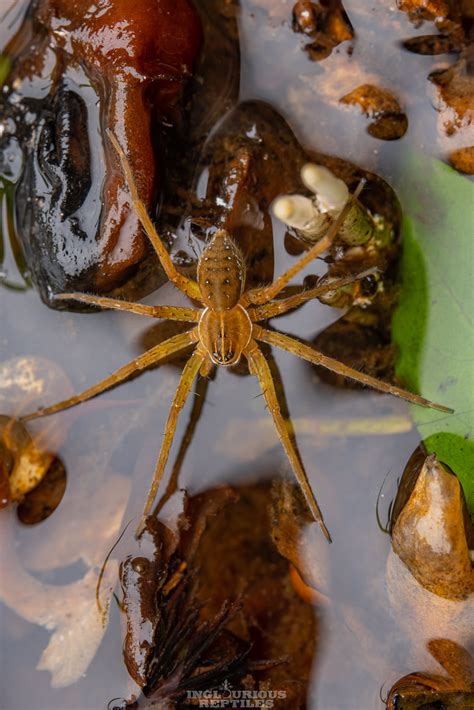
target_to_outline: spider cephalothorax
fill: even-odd
[[[130,168],[116,138],[108,134],[120,157],[128,183],[134,208],[171,282],[190,298],[203,304],[199,309],[168,306],[150,306],[86,294],[60,294],[58,298],[79,301],[104,307],[195,324],[190,330],[172,337],[152,348],[99,383],[68,399],[25,416],[22,420],[29,420],[63,410],[93,397],[140,371],[192,346],[193,351],[183,370],[168,417],[161,448],[139,531],[151,509],[166,465],[178,417],[197,375],[207,375],[214,365],[228,366],[236,364],[242,355],[247,359],[251,373],[257,377],[281,441],[310,510],[329,540],[329,533],[280,409],[270,368],[257,342],[261,341],[281,348],[297,356],[366,385],[417,404],[449,412],[449,408],[436,404],[391,384],[373,378],[324,355],[310,346],[288,336],[260,326],[258,322],[280,315],[325,292],[347,284],[358,277],[342,278],[325,285],[305,290],[286,298],[274,300],[292,278],[316,257],[330,247],[362,185],[358,188],[326,235],[321,239],[292,266],[272,283],[263,287],[245,290],[245,264],[241,251],[227,231],[219,230],[214,234],[199,259],[196,281],[180,273],[176,268],[155,229],[138,194]]]

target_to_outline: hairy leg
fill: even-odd
[[[169,320],[191,322],[198,321],[201,313],[198,309],[169,306],[153,306],[100,296],[80,293],[62,293],[55,296],[53,300],[70,300],[98,306],[104,309],[110,309],[134,313],[134,314],[143,315],[155,318],[163,318]]]
[[[251,340],[244,353],[248,360],[251,372],[258,377],[262,392],[271,414],[281,442],[311,512],[327,539],[332,540],[324,522],[323,517],[297,452],[292,442],[284,419],[281,412],[270,369],[264,356],[255,341]]]
[[[70,398],[21,417],[21,421],[29,421],[40,417],[47,416],[74,406],[90,399],[122,382],[136,372],[141,371],[167,357],[184,349],[197,341],[197,328],[192,330],[172,337],[147,351],[127,364],[121,367],[112,374],[95,385]]]
[[[107,134],[113,145],[119,157],[131,195],[134,209],[158,256],[165,272],[171,282],[189,297],[196,300],[201,300],[200,290],[197,282],[180,273],[175,267],[169,254],[156,231],[144,205],[139,196],[130,165],[115,135],[108,129]]]
[[[365,385],[381,392],[393,395],[414,404],[452,414],[452,409],[443,405],[434,403],[422,397],[396,386],[365,374],[321,353],[310,346],[281,333],[267,330],[258,326],[254,326],[254,337],[259,340],[281,348],[295,355],[312,363],[326,368],[336,373]]]
[[[175,460],[169,481],[164,494],[159,500],[154,512],[155,515],[163,508],[165,504],[175,492],[178,486],[178,480],[182,465],[189,447],[191,443],[202,413],[209,384],[209,379],[206,377],[199,377],[196,381],[194,392],[194,399],[188,422]]]
[[[162,444],[151,485],[143,512],[142,517],[136,532],[137,537],[140,535],[144,528],[147,516],[149,515],[154,502],[168,458],[176,428],[178,417],[184,405],[191,388],[194,380],[198,374],[204,360],[208,355],[198,347],[184,367],[169,413],[165,428]]]
[[[241,303],[244,307],[250,304],[260,305],[276,297],[291,279],[316,258],[331,246],[352,205],[352,198],[350,197],[338,217],[328,230],[327,234],[302,256],[297,262],[281,275],[271,284],[265,287],[252,289],[245,293],[241,299]],[[357,198],[364,186],[366,180],[362,180],[359,184],[354,194],[354,198]]]
[[[252,321],[256,321],[265,320],[285,313],[290,310],[298,307],[307,301],[318,297],[323,294],[350,284],[378,271],[374,268],[352,275],[340,278],[335,280],[310,289],[304,290],[299,293],[283,299],[258,306],[249,308],[248,313]]]

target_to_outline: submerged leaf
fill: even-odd
[[[399,305],[393,320],[393,338],[399,349],[396,371],[405,385],[431,399],[453,407],[454,415],[441,415],[436,411],[413,406],[412,414],[429,453],[434,453],[457,474],[462,484],[470,511],[474,513],[474,358],[474,239],[474,184],[441,162],[418,156],[409,160],[400,179],[399,194],[405,214],[404,247],[401,268],[403,285]]]
[[[89,494],[82,491],[69,491],[69,495],[48,524],[42,528],[41,534],[29,540],[22,550],[22,562],[31,571],[44,571],[70,565],[82,560],[87,567],[101,566],[107,553],[119,534],[131,489],[131,480],[120,474],[111,473],[106,480]],[[46,480],[34,492],[39,497]],[[25,503],[30,503],[33,494],[30,494]]]
[[[293,579],[287,559],[278,553],[271,538],[272,517],[269,505],[269,485],[239,487],[238,496],[228,488],[211,489],[185,500],[183,513],[181,506],[170,513],[166,505],[166,523],[151,516],[134,552],[122,562],[120,574],[127,622],[124,655],[129,672],[142,689],[142,695],[132,701],[131,708],[159,707],[165,709],[194,707],[196,698],[186,701],[187,691],[210,693],[206,698],[214,708],[229,702],[228,684],[249,693],[249,702],[255,705],[260,690],[277,690],[285,700],[277,705],[301,710],[306,707],[308,679],[313,662],[317,633],[317,617],[312,607],[300,599],[292,584]],[[286,505],[281,511],[281,518],[291,517]],[[288,519],[289,534],[297,533],[297,520],[293,529]]]
[[[100,593],[100,610],[96,600],[98,573],[95,569],[88,570],[83,578],[66,585],[44,584],[26,571],[19,560],[11,530],[11,517],[4,513],[0,517],[0,530],[2,538],[2,573],[0,581],[0,599],[11,609],[28,621],[45,627],[52,635],[40,658],[37,669],[51,672],[51,687],[65,687],[74,683],[82,677],[95,655],[105,633],[110,600],[118,571],[117,560],[109,560],[102,582]]]
[[[124,645],[124,658],[128,671],[147,697],[154,696],[165,698],[179,697],[187,686],[200,687],[200,682],[218,684],[221,673],[229,672],[231,667],[240,668],[241,663],[248,654],[249,646],[233,650],[229,658],[222,658],[220,663],[210,664],[208,651],[236,609],[235,605],[225,603],[213,622],[199,623],[200,608],[191,600],[192,575],[190,567],[209,519],[214,516],[235,497],[230,488],[226,487],[191,498],[185,498],[183,511],[179,518],[176,533],[152,516],[147,519],[146,528],[138,543],[138,554],[128,556],[121,564],[120,576],[124,597],[123,604],[127,619],[127,629]]]
[[[98,571],[91,569],[78,581],[62,587],[45,584],[41,590],[43,609],[38,608],[39,599],[35,599],[38,616],[29,619],[42,625],[52,632],[51,638],[38,663],[37,669],[51,671],[51,687],[63,687],[71,685],[81,678],[93,659],[103,638],[107,625],[110,601],[115,584],[118,567],[117,560],[110,560],[102,581],[100,595],[100,609],[96,601],[96,592],[98,581]],[[34,603],[25,599],[25,605],[34,608]]]

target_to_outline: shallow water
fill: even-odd
[[[327,553],[332,604],[319,609],[322,627],[307,708],[323,710],[375,710],[385,706],[380,698],[401,675],[437,666],[423,650],[425,639],[408,640],[389,604],[384,573],[391,542],[376,520],[377,499],[383,486],[378,510],[383,521],[396,489],[396,482],[419,439],[404,404],[368,391],[337,390],[319,381],[310,366],[286,354],[275,353],[295,428],[300,452],[334,540]],[[432,85],[425,79],[431,70],[450,63],[447,57],[420,57],[402,50],[398,40],[420,33],[391,2],[366,3],[361,0],[347,0],[344,5],[357,34],[352,55],[347,54],[348,42],[341,45],[322,63],[311,63],[300,47],[306,40],[291,30],[291,2],[241,0],[239,27],[242,54],[240,100],[259,98],[269,102],[285,117],[305,147],[344,157],[384,178],[396,189],[403,154],[415,149],[444,159],[447,139],[439,139]],[[45,556],[42,545],[53,545],[62,533],[55,520],[61,511],[65,518],[74,516],[79,501],[94,501],[97,489],[113,475],[132,480],[132,501],[127,510],[127,519],[139,513],[156,457],[169,404],[180,371],[174,365],[146,373],[100,399],[115,406],[83,405],[80,416],[67,416],[68,430],[58,452],[68,472],[68,488],[58,511],[38,526],[25,527],[13,518],[15,544],[21,556],[27,553],[31,568],[40,580],[61,584],[81,577],[85,566],[76,558],[81,535],[72,532],[60,565],[33,562],[36,554]],[[63,369],[77,391],[96,381],[142,351],[142,340],[151,327],[145,319],[122,313],[71,313],[48,310],[32,288],[20,293],[3,288],[0,292],[0,360],[26,355],[46,357]],[[291,475],[253,378],[220,371],[210,387],[203,414],[181,472],[180,485],[195,493],[225,481],[237,484],[284,473]],[[127,697],[128,681],[122,658],[121,614],[113,602],[109,626],[99,650],[85,677],[69,688],[51,690],[48,673],[34,670],[49,634],[2,606],[0,651],[3,674],[0,705],[7,710],[86,710],[105,707],[112,698]],[[389,143],[379,141],[366,134],[367,119],[354,110],[337,106],[337,99],[361,83],[377,80],[394,90],[409,118],[409,130],[403,139]],[[340,316],[340,311],[313,301],[298,312],[279,319],[279,329],[310,339]],[[318,433],[318,423],[352,420],[363,416],[378,424],[378,434],[349,437]],[[292,261],[283,247],[283,229],[274,223],[276,274]],[[145,299],[148,304],[184,303],[184,298],[167,285]],[[6,240],[5,268],[11,281],[22,284]],[[189,415],[189,402],[179,422],[173,451],[175,455]],[[18,22],[11,26],[5,20],[0,27],[0,44],[5,44]],[[95,460],[93,451],[100,445],[105,453]],[[48,423],[36,422],[32,430],[40,432]]]

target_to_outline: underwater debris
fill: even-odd
[[[474,146],[469,146],[452,151],[449,155],[449,161],[456,170],[470,175],[474,174]]]
[[[191,601],[192,563],[209,518],[215,515],[235,497],[230,488],[223,488],[190,499],[185,496],[183,512],[179,517],[175,531],[150,516],[138,544],[137,554],[129,555],[120,565],[120,575],[127,626],[123,649],[126,668],[147,697],[179,698],[193,682],[200,683],[199,670],[204,661],[204,656],[237,607],[225,604],[212,625],[199,623],[199,607]],[[222,670],[219,664],[215,667],[216,678],[227,665],[223,660]]]
[[[401,109],[399,102],[392,93],[385,89],[365,83],[341,98],[340,103],[347,105],[358,105],[361,110],[371,121],[367,128],[367,132],[376,139],[391,141],[401,139],[408,129],[408,120],[406,115]]]
[[[293,30],[308,37],[311,41],[303,47],[312,61],[320,61],[329,57],[335,47],[343,42],[355,38],[354,29],[344,8],[341,0],[335,0],[311,2],[307,0],[300,0],[293,6]]]
[[[391,528],[392,544],[386,563],[386,581],[390,610],[404,637],[405,652],[413,665],[426,670],[423,676],[439,673],[439,668],[433,661],[434,656],[451,674],[446,665],[453,645],[469,649],[472,643],[472,621],[474,613],[473,572],[469,550],[474,547],[473,525],[467,513],[461,488],[458,479],[432,455],[427,456],[423,447],[419,447],[411,457],[405,469],[393,507]],[[432,652],[437,649],[426,641],[441,638],[448,653],[444,653],[444,663]],[[447,688],[438,683],[435,688],[442,691]]]
[[[21,411],[42,399],[72,391],[72,386],[61,368],[45,358],[33,357],[17,357],[0,363],[0,406],[3,411],[12,411],[12,415],[0,414],[0,508],[12,502],[22,504],[17,510],[23,522],[43,519],[52,513],[59,503],[64,492],[65,474],[64,466],[53,452],[63,442],[67,429],[63,426],[55,427],[49,426],[40,437],[33,436],[19,419]],[[33,490],[43,482],[44,486],[33,495]],[[28,499],[24,500],[29,493]]]
[[[98,579],[98,572],[90,568],[80,580],[64,585],[44,584],[27,572],[20,561],[12,532],[12,519],[8,511],[3,511],[0,517],[0,524],[2,544],[2,574],[0,580],[0,598],[7,606],[29,622],[45,627],[52,635],[38,662],[37,669],[50,671],[51,675],[51,686],[56,688],[68,686],[74,683],[84,674],[95,655],[105,632],[111,595],[116,582],[118,562],[110,560],[102,582],[100,596],[101,612],[98,608],[95,595]]]
[[[143,695],[129,700],[127,708],[161,707],[188,707],[188,693],[214,689],[217,698],[230,685],[256,693],[269,687],[281,689],[284,700],[275,703],[275,707],[303,708],[314,643],[314,615],[311,607],[301,601],[292,586],[288,562],[278,554],[271,540],[267,485],[237,489],[219,488],[185,499],[183,513],[173,512],[174,524],[168,516],[166,525],[150,517],[141,539],[139,554],[130,556],[122,563],[121,576],[127,622],[127,634],[124,651],[127,668],[142,688]]]
[[[34,440],[23,425],[18,420],[0,414],[0,482],[2,493],[0,507],[4,507],[11,502],[22,502],[25,496],[36,488],[51,469],[56,459],[57,466],[61,464],[53,454],[38,448]]]
[[[437,87],[438,95],[438,110],[442,116],[442,125],[447,136],[451,136],[461,129],[472,125],[474,121],[474,74],[472,70],[474,59],[474,44],[470,44],[461,54],[460,58],[454,65],[448,68],[432,72],[429,77],[432,83]]]
[[[468,515],[460,480],[432,455],[426,457],[420,467],[415,458],[407,466],[405,476],[411,476],[409,497],[400,511],[400,500],[395,502],[391,530],[393,549],[422,586],[436,595],[451,599],[464,599],[474,593],[474,572],[470,552],[474,539],[474,527]],[[402,484],[400,495],[406,496],[408,490]]]
[[[470,653],[460,645],[446,639],[432,639],[427,644],[427,649],[431,655],[445,670],[447,674],[417,672],[411,673],[398,680],[389,691],[386,701],[387,710],[420,710],[427,707],[453,708],[468,708],[474,706],[474,659]]]

